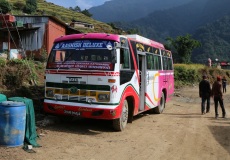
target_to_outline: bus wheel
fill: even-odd
[[[162,91],[162,96],[160,101],[160,105],[154,108],[153,107],[153,112],[157,114],[161,114],[163,111],[165,107],[165,96],[163,92]]]
[[[126,126],[128,119],[128,105],[127,100],[125,100],[122,107],[122,112],[120,118],[116,119],[113,120],[113,128],[118,131],[123,131]]]

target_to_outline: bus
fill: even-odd
[[[45,113],[67,116],[76,116],[85,118],[111,120],[115,130],[119,131],[123,131],[128,124],[132,122],[134,116],[148,110],[151,112],[159,114],[163,112],[165,105],[172,97],[174,93],[174,75],[172,55],[170,51],[165,49],[164,45],[160,43],[138,35],[121,35],[101,33],[82,33],[63,36],[56,39],[48,58],[45,74],[45,95],[43,109]]]

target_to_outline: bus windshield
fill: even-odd
[[[110,41],[98,40],[79,40],[75,41],[69,41],[59,42],[55,43],[49,57],[47,65],[47,69],[68,69],[89,70],[103,70],[112,71],[114,68],[114,62],[113,64],[114,54],[113,56],[114,51],[113,46],[114,46],[114,42]]]

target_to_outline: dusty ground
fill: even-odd
[[[111,122],[98,120],[82,119],[76,119],[71,122],[61,122],[57,120],[52,124],[47,125],[44,127],[38,127],[43,131],[38,142],[42,147],[32,149],[37,153],[27,153],[19,147],[10,148],[0,147],[0,160],[119,160],[186,160],[230,160],[230,103],[230,90],[225,96],[225,107],[229,118],[223,119],[224,118],[214,119],[214,105],[212,99],[211,108],[211,112],[201,116],[200,101],[198,97],[198,91],[197,87],[193,87],[177,91],[180,96],[175,96],[172,102],[166,104],[166,108],[163,114],[159,115],[145,113],[136,117],[132,124],[128,124],[127,128],[122,132],[114,132],[111,126]]]

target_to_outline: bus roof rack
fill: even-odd
[[[124,35],[128,38],[133,39],[140,42],[155,46],[160,48],[164,48],[164,45],[160,43],[149,39],[142,36],[135,34],[131,34],[133,35]]]

